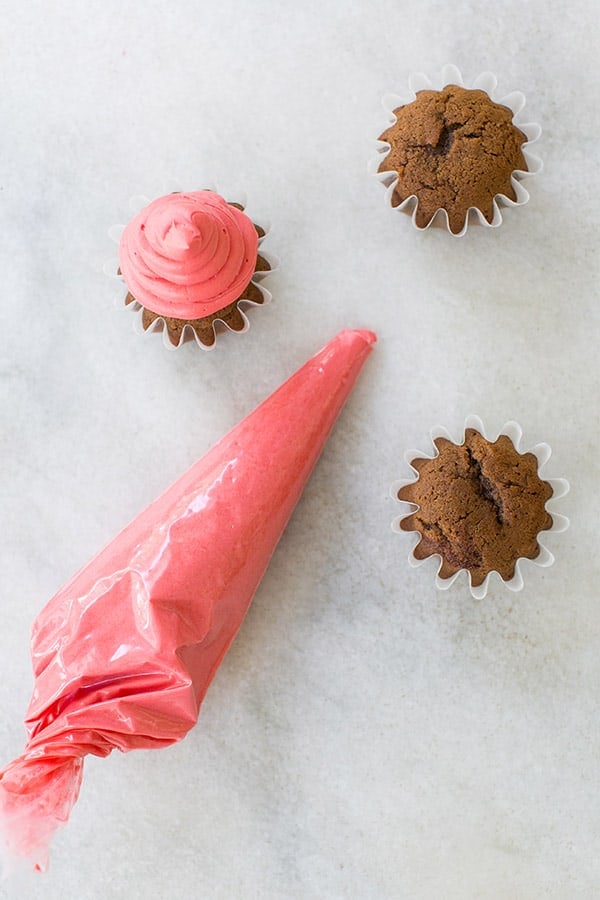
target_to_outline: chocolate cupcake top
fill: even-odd
[[[553,494],[552,486],[538,476],[538,458],[532,453],[519,454],[508,436],[501,434],[495,442],[489,442],[475,429],[467,428],[463,445],[458,445],[445,438],[437,438],[434,442],[439,454],[434,458],[414,458],[411,464],[418,473],[418,480],[402,487],[398,492],[398,499],[416,504],[419,509],[400,520],[401,530],[419,532],[420,540],[414,551],[414,558],[421,560],[436,554],[443,558],[439,576],[444,580],[464,568],[470,573],[472,586],[480,586],[491,571],[497,571],[505,582],[513,577],[517,560],[523,557],[534,559],[541,553],[537,534],[552,527],[552,518],[544,506]]]
[[[418,227],[425,228],[439,209],[446,210],[451,231],[458,234],[463,228],[470,207],[476,207],[491,225],[494,214],[493,199],[500,193],[513,201],[518,200],[510,178],[514,171],[528,171],[521,146],[528,140],[527,136],[512,123],[513,111],[507,107],[493,102],[485,91],[468,89],[455,85],[448,85],[442,90],[421,90],[413,102],[395,109],[396,122],[380,135],[380,140],[390,144],[390,150],[379,166],[379,173],[394,172],[398,179],[393,192],[392,205],[397,206],[411,196],[416,196],[418,203],[415,220]]]

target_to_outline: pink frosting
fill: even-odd
[[[229,204],[215,192],[205,190],[187,193],[175,193],[158,198],[141,211],[124,229],[119,246],[120,269],[130,293],[144,307],[160,315],[184,319],[202,318],[222,309],[239,298],[250,281],[256,268],[258,236],[252,221],[242,212]]]

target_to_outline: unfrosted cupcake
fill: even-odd
[[[266,231],[251,220],[240,203],[228,202],[213,189],[190,192],[177,192],[161,196],[144,207],[123,229],[119,242],[119,272],[127,288],[125,303],[140,311],[143,331],[163,329],[169,346],[175,348],[192,337],[205,349],[212,348],[216,339],[215,325],[222,322],[229,330],[240,332],[248,329],[248,321],[243,311],[245,306],[263,305],[271,296],[258,282],[272,268],[271,261],[259,250]]]
[[[411,80],[417,95],[410,103],[392,95],[387,98],[390,126],[380,134],[378,141],[379,154],[375,174],[388,188],[390,206],[407,211],[412,209],[414,226],[421,229],[428,227],[439,213],[446,218],[448,229],[455,235],[465,234],[469,211],[473,210],[479,221],[490,226],[500,224],[502,220],[498,205],[521,205],[530,197],[520,183],[520,179],[540,170],[541,162],[529,153],[526,146],[539,136],[540,128],[534,125],[516,125],[515,117],[525,104],[525,96],[516,92],[497,103],[491,96],[496,85],[496,78],[487,72],[476,80],[474,89],[464,88],[459,70],[449,66],[443,70],[444,88],[434,91],[430,82],[422,77]]]
[[[448,434],[439,430],[433,440],[436,455],[429,457],[412,450],[406,457],[417,476],[415,481],[397,483],[393,490],[398,500],[411,504],[413,511],[395,520],[395,530],[416,533],[418,540],[412,552],[412,559],[416,565],[433,556],[439,557],[438,586],[445,587],[463,570],[467,571],[474,596],[483,596],[487,589],[488,576],[495,571],[511,589],[518,590],[523,584],[518,560],[526,559],[536,561],[540,565],[549,565],[554,559],[540,542],[541,532],[565,530],[567,519],[547,509],[547,502],[563,495],[569,487],[564,480],[544,480],[538,472],[551,453],[547,444],[536,445],[533,452],[520,452],[521,429],[514,423],[508,423],[494,441],[486,439],[481,421],[472,416],[466,423],[462,442],[454,442]]]

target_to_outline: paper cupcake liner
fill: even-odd
[[[569,525],[569,518],[555,511],[555,504],[569,492],[569,482],[563,478],[547,478],[543,472],[551,455],[551,447],[545,442],[521,449],[522,429],[516,421],[508,421],[495,436],[490,436],[480,418],[470,414],[465,420],[461,436],[456,439],[442,426],[431,429],[430,435],[433,451],[407,450],[403,457],[417,477],[398,480],[391,485],[390,492],[393,499],[404,507],[409,507],[408,511],[396,517],[392,523],[392,531],[412,538],[412,545],[408,558],[409,565],[414,568],[427,564],[432,565],[432,560],[437,560],[435,582],[437,589],[447,590],[463,573],[467,574],[471,595],[476,599],[482,599],[486,596],[492,577],[513,592],[520,591],[524,585],[523,567],[528,564],[546,568],[554,563],[554,556],[542,541],[546,535],[565,531]],[[433,441],[441,436],[458,445],[464,443],[465,431],[470,428],[477,430],[486,440],[493,442],[501,435],[508,435],[518,453],[531,452],[538,458],[538,476],[551,485],[553,492],[545,507],[552,517],[552,527],[538,534],[539,554],[535,559],[519,558],[516,563],[514,576],[505,582],[496,571],[491,571],[480,586],[473,587],[469,571],[463,568],[449,577],[443,579],[438,575],[443,563],[438,553],[422,560],[415,558],[414,551],[420,539],[418,532],[404,532],[399,523],[418,508],[415,504],[399,500],[397,494],[401,488],[418,480],[418,473],[411,462],[416,458],[433,459],[439,455]]]
[[[258,241],[258,249],[261,257],[266,260],[270,267],[268,271],[255,271],[249,283],[258,289],[263,298],[261,304],[246,298],[235,301],[240,316],[244,323],[242,328],[232,328],[227,321],[216,317],[212,324],[215,341],[209,345],[204,344],[190,324],[184,325],[177,345],[171,342],[164,317],[159,316],[145,329],[141,318],[144,306],[135,300],[126,304],[126,298],[129,292],[124,279],[118,272],[119,267],[117,253],[104,263],[103,270],[106,275],[115,281],[116,288],[113,301],[118,310],[134,311],[133,326],[135,333],[145,338],[154,333],[162,333],[162,342],[164,347],[171,351],[177,350],[184,344],[193,341],[204,351],[211,351],[216,347],[219,333],[229,331],[239,335],[249,331],[250,322],[244,310],[253,307],[263,307],[271,302],[272,294],[263,284],[264,279],[278,268],[279,262],[277,257],[263,250],[262,246],[270,232],[270,223],[265,221],[263,217],[256,218],[248,208],[246,195],[238,190],[224,193],[211,180],[203,179],[201,189],[214,191],[226,199],[228,203],[236,203],[244,207],[244,212],[253,223],[263,229],[265,233]],[[140,194],[130,198],[129,205],[134,216],[153,201],[152,199]],[[117,246],[126,224],[117,224],[110,227],[108,235]],[[171,181],[168,185],[158,196],[181,191],[181,186]]]
[[[543,161],[529,149],[539,138],[543,130],[537,123],[522,122],[522,112],[526,103],[525,95],[518,90],[499,97],[497,90],[497,78],[492,72],[482,72],[471,85],[465,84],[460,71],[456,66],[449,64],[441,69],[441,83],[438,88],[424,73],[414,73],[408,79],[410,94],[402,95],[388,92],[382,99],[382,105],[388,118],[380,133],[397,121],[393,110],[415,101],[418,90],[440,90],[448,84],[454,84],[469,89],[477,89],[485,91],[493,102],[510,108],[513,113],[513,122],[528,138],[521,148],[528,166],[527,170],[515,170],[511,176],[511,184],[516,194],[516,201],[500,193],[493,198],[493,217],[490,223],[476,207],[469,207],[462,230],[458,232],[451,232],[447,212],[440,207],[426,226],[419,226],[416,221],[418,198],[413,194],[397,206],[392,206],[392,197],[398,178],[393,172],[378,172],[379,166],[390,150],[390,145],[380,139],[375,139],[376,155],[369,161],[368,170],[386,189],[385,198],[390,208],[410,215],[414,227],[421,232],[430,227],[444,227],[455,237],[460,237],[467,233],[469,223],[495,228],[501,225],[503,220],[501,208],[522,206],[528,202],[530,196],[521,180],[539,174],[543,168]]]

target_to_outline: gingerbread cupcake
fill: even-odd
[[[547,508],[549,501],[558,499],[568,491],[568,483],[563,479],[547,480],[539,473],[551,454],[547,444],[538,444],[530,453],[519,450],[522,431],[515,422],[507,423],[494,441],[487,438],[481,420],[471,416],[466,422],[462,441],[456,442],[442,429],[437,430],[433,439],[435,454],[432,458],[413,450],[405,456],[417,478],[393,485],[394,498],[411,505],[412,511],[395,520],[393,527],[397,532],[413,532],[418,536],[410,558],[415,566],[432,557],[439,557],[438,587],[448,587],[462,570],[467,571],[473,596],[482,598],[487,591],[490,574],[495,571],[511,590],[520,590],[523,585],[520,560],[531,560],[542,566],[550,565],[555,559],[539,540],[544,531],[563,531],[569,523],[565,517]]]
[[[395,95],[388,95],[384,101],[390,124],[378,137],[378,155],[371,170],[387,188],[387,200],[393,208],[412,213],[413,223],[419,229],[444,222],[454,236],[464,235],[470,219],[489,226],[498,226],[502,221],[500,206],[522,206],[530,197],[520,181],[541,170],[541,161],[530,153],[529,146],[542,133],[538,125],[517,123],[518,114],[525,105],[525,97],[517,91],[498,102],[492,98],[497,82],[492,73],[485,73],[476,80],[473,89],[466,89],[457,67],[447,66],[443,71],[443,89],[434,90],[430,81],[423,76],[413,76],[410,83],[415,95],[409,103]]]
[[[123,229],[119,239],[118,272],[126,287],[125,305],[139,313],[141,328],[144,332],[162,331],[164,344],[172,350],[193,339],[204,349],[211,349],[215,344],[219,324],[235,332],[246,331],[249,325],[244,309],[251,306],[263,305],[270,300],[270,295],[260,283],[265,274],[272,270],[273,264],[260,248],[266,232],[247,215],[243,203],[227,201],[213,189],[190,192],[174,192],[158,198],[144,206]]]

